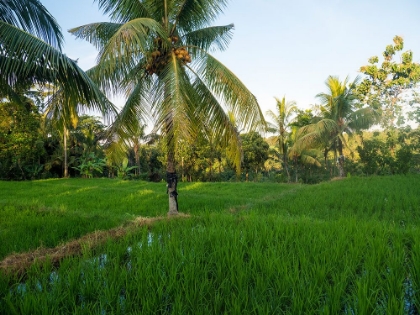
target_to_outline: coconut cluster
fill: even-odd
[[[191,62],[191,56],[190,56],[188,51],[184,48],[186,47],[182,47],[174,49],[174,52],[177,58],[181,60],[182,62],[187,63]]]
[[[161,72],[165,66],[169,63],[172,53],[176,54],[177,59],[179,59],[185,64],[191,62],[191,57],[185,47],[176,47],[176,43],[177,43],[179,39],[177,36],[173,36],[167,39],[172,45],[172,47],[169,51],[168,48],[164,48],[162,44],[162,39],[159,37],[154,40],[154,50],[149,55],[147,59],[147,63],[145,69],[146,73],[150,75]]]

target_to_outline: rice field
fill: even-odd
[[[49,259],[32,265],[23,273],[0,272],[0,314],[420,314],[420,233],[419,229],[420,197],[420,176],[395,177],[353,178],[311,186],[255,183],[181,183],[180,188],[181,212],[190,215],[172,219],[161,219],[127,230],[120,238],[110,237],[96,246],[82,246],[80,254],[64,258],[59,264]],[[95,231],[129,226],[135,217],[156,217],[166,215],[167,200],[164,184],[102,180],[73,180],[65,180],[13,183],[0,182],[0,220],[1,257],[38,248],[60,246],[73,239]]]

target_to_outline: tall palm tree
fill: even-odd
[[[231,110],[240,123],[255,126],[265,121],[255,97],[233,73],[208,52],[226,49],[232,35],[233,25],[210,26],[226,5],[227,0],[96,0],[103,11],[110,15],[111,22],[87,24],[70,30],[76,37],[85,39],[95,45],[99,50],[98,63],[90,72],[103,89],[112,93],[124,92],[127,100],[116,122],[130,126],[150,112],[153,116],[161,133],[166,137],[167,161],[167,177],[169,201],[169,214],[178,214],[177,191],[177,182],[175,154],[179,139],[191,139],[204,122],[199,117],[206,117],[206,123],[217,133],[220,144],[235,148],[235,152],[240,152],[240,140],[234,125],[230,121],[226,111]],[[240,154],[235,154],[237,164],[240,164]]]
[[[63,177],[67,178],[69,175],[68,170],[67,141],[69,137],[69,130],[77,128],[79,121],[79,115],[97,109],[94,103],[79,103],[77,98],[75,99],[66,94],[64,85],[59,82],[57,85],[49,84],[45,84],[43,87],[43,91],[46,98],[46,106],[43,113],[45,122],[51,125],[55,129],[57,130],[63,140]],[[105,98],[102,92],[98,91],[101,98],[102,98],[99,109],[106,119],[111,119],[116,110],[113,104]]]
[[[71,99],[76,103],[80,103],[102,111],[106,109],[105,97],[95,85],[85,72],[78,67],[76,62],[60,52],[63,39],[60,28],[48,11],[39,0],[9,0],[0,2],[0,96],[19,101],[16,90],[23,86],[52,83],[60,86],[66,99]]]
[[[299,144],[303,147],[308,146],[324,148],[324,158],[326,159],[328,152],[332,149],[337,156],[337,165],[340,177],[344,177],[345,173],[344,166],[344,158],[343,149],[346,145],[346,141],[344,137],[344,133],[351,136],[357,131],[369,128],[376,120],[377,115],[374,109],[367,107],[357,108],[357,98],[355,94],[355,88],[359,80],[359,77],[349,84],[348,76],[342,83],[337,76],[329,76],[325,83],[327,87],[328,92],[318,94],[317,97],[321,102],[320,108],[321,114],[317,122],[300,129]]]
[[[283,169],[288,178],[288,182],[290,182],[290,174],[288,166],[288,149],[291,138],[290,137],[292,132],[291,127],[292,116],[297,112],[297,107],[295,101],[290,101],[286,102],[285,95],[281,100],[275,96],[276,104],[276,113],[269,109],[266,113],[270,119],[274,121],[274,124],[269,124],[269,131],[273,132],[277,134],[277,139],[278,149],[281,156]]]

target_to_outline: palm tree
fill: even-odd
[[[285,96],[280,100],[279,98],[275,98],[276,102],[276,112],[269,110],[265,113],[276,123],[272,124],[269,124],[269,131],[273,132],[277,134],[277,139],[278,149],[281,156],[283,170],[287,176],[289,183],[290,181],[290,174],[288,166],[288,148],[290,143],[291,129],[291,123],[292,117],[297,111],[296,101],[292,101],[286,102]]]
[[[221,144],[235,149],[235,153],[240,152],[240,140],[234,125],[230,121],[226,111],[231,110],[239,122],[253,128],[265,120],[255,97],[233,73],[208,52],[226,49],[232,36],[233,25],[219,26],[211,26],[211,22],[221,13],[226,4],[225,0],[97,0],[101,9],[110,16],[112,22],[87,24],[70,30],[76,37],[85,39],[95,45],[99,50],[98,63],[90,72],[101,87],[110,93],[124,93],[127,100],[117,120],[116,124],[134,125],[150,112],[155,120],[157,127],[166,140],[167,160],[167,177],[169,201],[169,214],[178,214],[177,191],[177,180],[175,154],[180,139],[190,141],[203,124],[199,117],[206,117],[206,124],[215,131]],[[240,166],[240,154],[235,154],[235,163]]]
[[[79,122],[80,114],[95,110],[96,106],[92,106],[92,103],[78,103],[77,100],[67,96],[63,84],[58,85],[48,84],[43,86],[43,91],[46,98],[46,107],[43,113],[45,123],[50,124],[53,128],[57,130],[63,140],[63,169],[64,167],[63,177],[67,178],[69,175],[68,170],[67,141],[69,137],[69,130],[77,128]],[[105,118],[110,119],[116,111],[114,105],[99,91],[102,98],[99,109]]]
[[[377,116],[375,110],[370,107],[357,108],[357,98],[355,94],[355,89],[359,79],[357,78],[350,84],[347,76],[343,82],[340,82],[339,78],[334,76],[329,76],[325,83],[329,92],[317,94],[317,97],[321,102],[320,108],[321,114],[317,122],[301,128],[300,133],[299,145],[302,147],[321,147],[324,151],[324,158],[326,159],[329,151],[333,150],[336,157],[338,153],[337,164],[340,177],[344,177],[345,173],[344,168],[344,158],[343,149],[346,145],[346,141],[344,137],[344,133],[351,136],[357,131],[368,128],[373,125]]]
[[[63,93],[65,99],[71,99],[76,103],[80,103],[102,111],[106,109],[105,97],[86,74],[78,67],[76,62],[60,52],[63,39],[60,28],[48,11],[39,0],[9,0],[0,2],[0,96],[17,101],[20,100],[15,90],[20,90],[22,86],[28,87],[35,84],[43,85],[48,83],[52,83],[59,86]]]

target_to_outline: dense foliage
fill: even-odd
[[[305,153],[313,155],[319,165],[309,163],[303,158],[296,159],[292,157],[287,165],[287,173],[284,172],[283,155],[279,151],[277,137],[268,135],[265,139],[258,133],[241,134],[243,155],[241,176],[237,175],[234,163],[228,157],[225,150],[214,144],[204,137],[199,137],[193,145],[186,143],[181,146],[176,159],[181,181],[239,181],[237,180],[314,183],[339,176],[339,170],[336,166],[336,157],[333,152],[314,150]],[[69,129],[67,143],[69,173],[70,177],[115,177],[159,181],[165,178],[165,144],[159,136],[145,135],[136,147],[130,144],[121,158],[115,157],[116,152],[106,138],[106,129],[99,118],[85,115],[80,117],[77,127]],[[54,178],[62,177],[64,173],[62,135],[43,122],[43,119],[37,107],[30,102],[26,107],[5,103],[0,104],[0,113],[3,118],[0,124],[0,179],[11,180]],[[346,175],[358,176],[416,173],[420,172],[420,130],[406,127],[388,131],[366,131],[357,134],[352,138],[344,137],[347,146],[344,150]],[[290,136],[288,146],[294,145]]]

